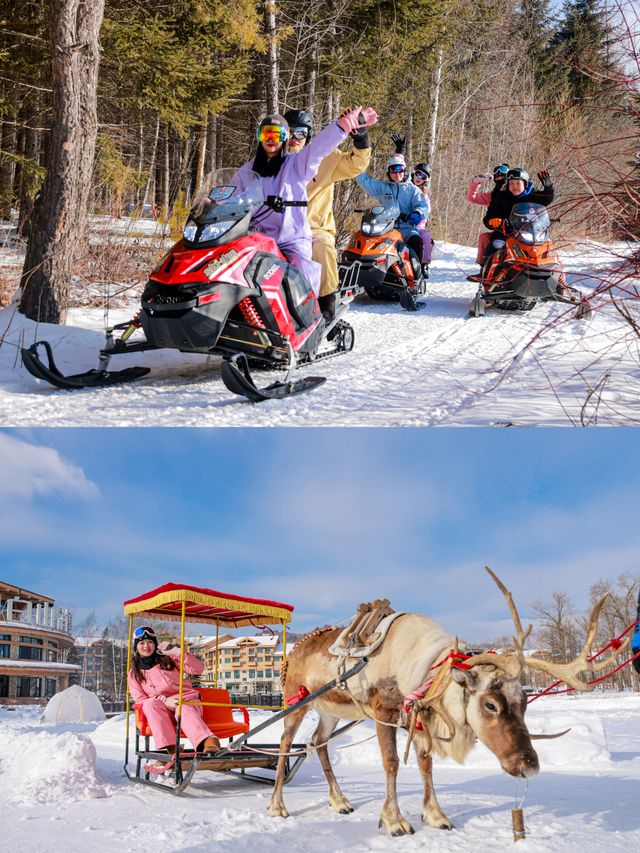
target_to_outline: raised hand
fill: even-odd
[[[395,153],[404,153],[404,149],[405,145],[406,137],[401,135],[394,131],[391,134],[391,138],[395,145]]]
[[[541,183],[544,188],[547,189],[553,186],[549,171],[545,169],[538,171],[537,176]]]

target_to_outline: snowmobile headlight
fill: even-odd
[[[189,220],[186,225],[184,229],[183,234],[184,239],[189,241],[193,241],[196,235],[197,229],[197,225],[191,220]]]
[[[361,228],[363,232],[363,233],[370,234],[372,229],[372,226],[368,223],[362,223]]]
[[[530,232],[523,232],[519,235],[523,242],[524,242],[533,244],[535,240],[535,236],[534,233]]]
[[[233,226],[236,220],[222,220],[222,221],[210,224],[205,227],[200,236],[200,242],[204,242],[215,239],[221,236]]]

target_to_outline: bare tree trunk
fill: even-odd
[[[39,165],[39,133],[36,125],[39,108],[39,93],[35,92],[25,115],[25,130],[24,157],[33,164],[33,170]],[[34,204],[33,199],[33,194],[35,190],[35,180],[34,173],[23,167],[23,175],[20,190],[19,211],[18,232],[21,237],[26,235],[30,224]]]
[[[198,129],[198,153],[196,170],[194,195],[197,195],[202,188],[204,181],[205,164],[208,132],[208,124],[206,118]]]
[[[433,167],[437,140],[438,120],[438,114],[442,80],[442,76],[444,60],[444,54],[442,48],[437,51],[437,62],[434,76],[432,96],[431,101],[432,105],[431,110],[431,121],[430,136],[428,150],[428,162]]]
[[[318,61],[318,39],[317,35],[314,39],[313,49],[309,60],[307,72],[306,99],[306,106],[310,113],[315,117],[316,92]]]
[[[209,114],[208,125],[207,129],[208,137],[207,147],[208,151],[208,171],[213,173],[217,168],[218,144],[218,117],[212,114]]]
[[[144,212],[144,206],[149,202],[149,198],[153,198],[155,201],[155,193],[151,194],[152,185],[155,181],[157,158],[157,154],[160,126],[160,119],[158,115],[156,120],[156,124],[152,149],[149,168],[149,174],[142,203],[142,207]]]
[[[266,103],[267,113],[277,113],[279,108],[279,63],[278,48],[276,32],[276,21],[275,0],[265,0],[264,5],[264,22],[269,46],[268,55],[268,64],[266,76]]]
[[[171,185],[170,142],[170,136],[169,125],[166,123],[165,130],[164,162],[163,177],[163,196],[162,207],[165,218],[167,217],[170,209],[171,197]]]
[[[11,212],[14,195],[14,185],[16,161],[15,157],[17,145],[16,120],[16,115],[12,114],[7,117],[11,120],[2,123],[2,132],[0,142],[0,218],[7,220],[11,218]]]
[[[69,282],[72,266],[86,233],[87,206],[91,185],[97,130],[97,82],[100,57],[98,38],[104,12],[104,0],[92,0],[91,4],[76,0],[52,0],[50,7],[50,44],[52,60],[53,122],[46,176],[42,191],[36,201],[21,282],[22,291],[20,309],[26,316],[37,321],[57,323],[64,319],[67,307]]]

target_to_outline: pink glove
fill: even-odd
[[[369,107],[361,109],[361,114],[365,120],[364,124],[360,124],[359,127],[370,127],[376,124],[378,120],[378,115],[374,108]]]
[[[357,130],[362,126],[366,126],[359,123],[359,117],[362,109],[359,105],[358,107],[345,111],[337,121],[338,126],[347,134]]]

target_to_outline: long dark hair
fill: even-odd
[[[286,156],[285,150],[286,144],[284,142],[278,152],[271,158],[268,157],[261,143],[259,143],[255,157],[253,162],[252,169],[262,177],[273,177],[278,175]]]
[[[162,669],[168,671],[178,669],[178,665],[173,657],[162,653],[156,649],[151,657],[153,661],[153,665],[157,665]],[[141,684],[145,670],[140,666],[140,662],[143,657],[136,651],[132,658],[132,671],[137,682]]]

